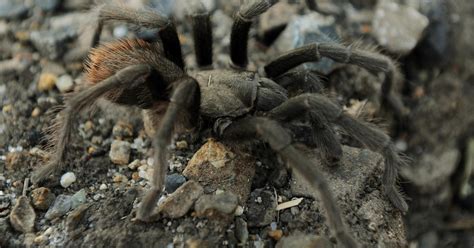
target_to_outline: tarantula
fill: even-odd
[[[55,142],[54,153],[48,163],[35,171],[32,176],[33,182],[39,182],[63,167],[75,115],[91,105],[99,98],[104,98],[114,103],[139,107],[157,128],[151,139],[154,151],[154,171],[151,190],[146,194],[137,213],[137,219],[144,221],[149,220],[163,187],[167,166],[167,148],[178,125],[187,128],[195,127],[200,123],[206,123],[213,131],[215,138],[223,140],[250,140],[258,138],[265,142],[308,181],[319,194],[327,213],[330,226],[340,244],[349,247],[356,247],[357,243],[346,229],[339,210],[324,178],[316,166],[312,165],[292,143],[292,135],[296,134],[286,127],[294,121],[304,120],[311,124],[311,132],[306,134],[313,137],[326,160],[337,161],[342,155],[342,148],[331,125],[336,124],[366,147],[383,155],[385,159],[383,182],[385,193],[394,206],[405,212],[408,206],[395,185],[399,167],[404,161],[396,151],[389,137],[382,131],[348,115],[338,106],[321,94],[309,92],[290,98],[282,82],[290,78],[293,84],[319,84],[317,77],[308,77],[308,71],[289,71],[302,63],[318,61],[324,56],[338,62],[358,65],[370,71],[386,73],[381,95],[384,101],[395,109],[400,106],[390,89],[397,68],[390,58],[377,53],[330,43],[311,44],[289,51],[265,65],[260,72],[247,71],[247,42],[253,18],[268,10],[277,1],[267,0],[251,0],[243,4],[235,15],[231,32],[230,55],[232,67],[225,69],[212,69],[212,35],[210,15],[201,5],[196,5],[191,16],[196,60],[200,70],[192,74],[186,72],[176,27],[170,19],[150,10],[136,10],[116,6],[106,5],[100,8],[98,25],[92,43],[93,48],[86,63],[86,78],[90,85],[65,101],[65,107],[58,116],[60,125]],[[157,40],[125,39],[99,45],[99,39],[105,21],[122,21],[142,27],[157,30]]]

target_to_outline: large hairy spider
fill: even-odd
[[[107,5],[100,9],[99,24],[92,42],[93,49],[86,64],[86,79],[91,85],[65,101],[65,108],[58,116],[60,125],[55,142],[54,153],[49,162],[34,172],[32,178],[33,182],[39,182],[63,167],[75,115],[91,105],[101,97],[118,104],[137,106],[145,110],[145,117],[150,119],[157,127],[155,134],[151,137],[154,151],[154,171],[151,190],[146,194],[137,213],[137,219],[145,221],[149,220],[163,187],[167,168],[167,148],[178,125],[185,127],[196,127],[198,123],[206,123],[207,128],[212,128],[215,138],[223,140],[244,140],[261,139],[265,142],[308,181],[319,194],[327,213],[330,226],[339,243],[347,247],[356,247],[357,243],[346,229],[339,210],[324,178],[318,169],[305,158],[292,143],[292,135],[297,135],[287,127],[293,122],[304,120],[311,124],[311,130],[307,135],[312,137],[327,160],[338,161],[342,155],[342,150],[332,126],[337,125],[366,147],[383,155],[385,159],[383,182],[384,191],[393,205],[402,211],[407,211],[408,206],[396,186],[397,171],[403,161],[396,151],[390,139],[384,132],[350,116],[324,96],[313,92],[309,92],[289,98],[286,88],[289,79],[292,84],[319,84],[316,77],[309,77],[306,71],[289,71],[302,63],[318,61],[324,56],[338,62],[358,65],[370,71],[386,73],[381,94],[386,103],[396,109],[397,101],[390,91],[396,68],[393,62],[387,57],[377,53],[334,44],[311,44],[289,51],[266,64],[259,73],[246,70],[247,61],[247,42],[253,18],[263,13],[276,2],[271,0],[251,0],[242,5],[235,16],[231,34],[230,55],[232,66],[226,69],[212,69],[212,33],[209,13],[202,6],[195,6],[192,16],[192,25],[196,58],[200,70],[192,74],[186,72],[176,28],[171,20],[150,10],[137,10]],[[158,40],[126,39],[98,45],[104,21],[121,21],[157,30]]]

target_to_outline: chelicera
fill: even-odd
[[[385,171],[383,177],[383,185],[385,193],[394,206],[403,212],[407,211],[408,206],[396,186],[398,168],[404,163],[390,139],[384,132],[345,113],[342,108],[317,92],[321,87],[317,77],[306,71],[291,70],[304,62],[313,62],[325,57],[341,63],[354,64],[373,72],[383,72],[386,76],[380,93],[384,103],[398,114],[403,115],[403,104],[390,90],[397,69],[391,59],[378,53],[331,43],[309,44],[281,55],[268,63],[258,72],[248,71],[247,41],[253,18],[263,13],[277,2],[269,0],[251,0],[243,4],[235,15],[231,33],[230,56],[232,65],[225,69],[213,69],[212,33],[209,13],[199,5],[194,6],[194,12],[191,16],[196,60],[200,70],[187,74],[175,25],[170,19],[150,10],[135,10],[111,5],[101,6],[99,14],[99,24],[92,42],[92,49],[86,64],[86,78],[90,85],[65,101],[65,107],[58,116],[59,123],[52,156],[48,163],[34,172],[32,178],[34,182],[39,182],[63,167],[75,116],[81,111],[92,105],[97,99],[104,98],[114,103],[139,107],[144,110],[144,116],[155,130],[151,136],[154,152],[154,172],[151,189],[143,199],[136,218],[143,221],[149,220],[162,191],[167,168],[167,150],[177,126],[188,128],[198,127],[200,122],[206,124],[200,128],[212,129],[215,139],[234,141],[260,139],[265,142],[308,181],[320,195],[327,213],[329,224],[338,242],[347,247],[356,247],[357,243],[345,226],[339,210],[324,178],[317,167],[309,162],[292,143],[292,136],[296,135],[289,126],[296,121],[305,121],[310,124],[310,129],[306,135],[311,136],[326,160],[334,162],[342,157],[342,147],[332,127],[336,124],[366,147],[383,155],[385,159]],[[103,25],[105,21],[121,21],[143,27],[157,30],[157,39],[125,39],[98,45]],[[289,84],[306,89],[305,93],[290,97],[286,88]]]

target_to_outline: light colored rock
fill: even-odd
[[[74,173],[72,172],[68,172],[61,176],[60,182],[61,186],[65,188],[69,187],[70,185],[76,181],[76,177]]]
[[[129,142],[118,140],[114,140],[111,145],[111,148],[109,154],[110,160],[114,163],[120,165],[127,165],[129,162],[130,158],[131,146]]]
[[[198,215],[203,216],[201,215],[212,216],[220,216],[221,214],[228,215],[233,215],[238,205],[238,197],[231,192],[222,192],[224,193],[209,195],[203,195],[196,201],[195,206],[195,210]]]
[[[420,13],[412,7],[399,5],[396,2],[383,0],[385,1],[380,1],[376,8],[372,24],[373,28],[373,34],[379,43],[390,51],[396,53],[404,55],[410,52],[415,47],[422,36],[423,32],[429,24],[428,18]]]
[[[204,190],[201,185],[194,181],[190,180],[185,183],[180,187],[173,193],[171,194],[159,204],[158,211],[168,217],[173,218],[179,218],[185,215],[191,208],[196,200],[203,194]]]
[[[211,191],[222,190],[232,192],[238,196],[241,203],[246,201],[250,192],[250,188],[253,176],[255,175],[254,159],[248,155],[237,151],[232,151],[223,144],[214,140],[210,140],[197,151],[189,162],[182,174],[187,178],[197,181]]]
[[[50,73],[42,73],[40,76],[37,87],[39,91],[47,91],[53,89],[54,85],[55,86],[57,79],[58,81],[57,75]]]
[[[73,79],[70,75],[66,74],[61,76],[60,76],[56,82],[56,86],[59,90],[61,93],[67,92],[73,89],[74,84]]]
[[[291,248],[295,247],[302,248],[332,248],[334,247],[332,243],[327,239],[326,238],[315,235],[307,234],[296,233],[286,237],[284,237],[277,243],[276,248]]]

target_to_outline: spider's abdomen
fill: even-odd
[[[150,107],[153,100],[162,100],[163,96],[168,95],[167,90],[168,86],[166,82],[172,82],[182,76],[184,72],[169,60],[165,58],[162,47],[159,43],[150,43],[140,39],[126,39],[103,44],[96,48],[92,49],[85,64],[86,71],[85,76],[86,81],[90,84],[96,84],[112,76],[120,70],[133,65],[146,64],[155,69],[147,79],[143,87],[138,88],[118,89],[104,96],[110,100],[120,104],[137,105],[143,107]]]

